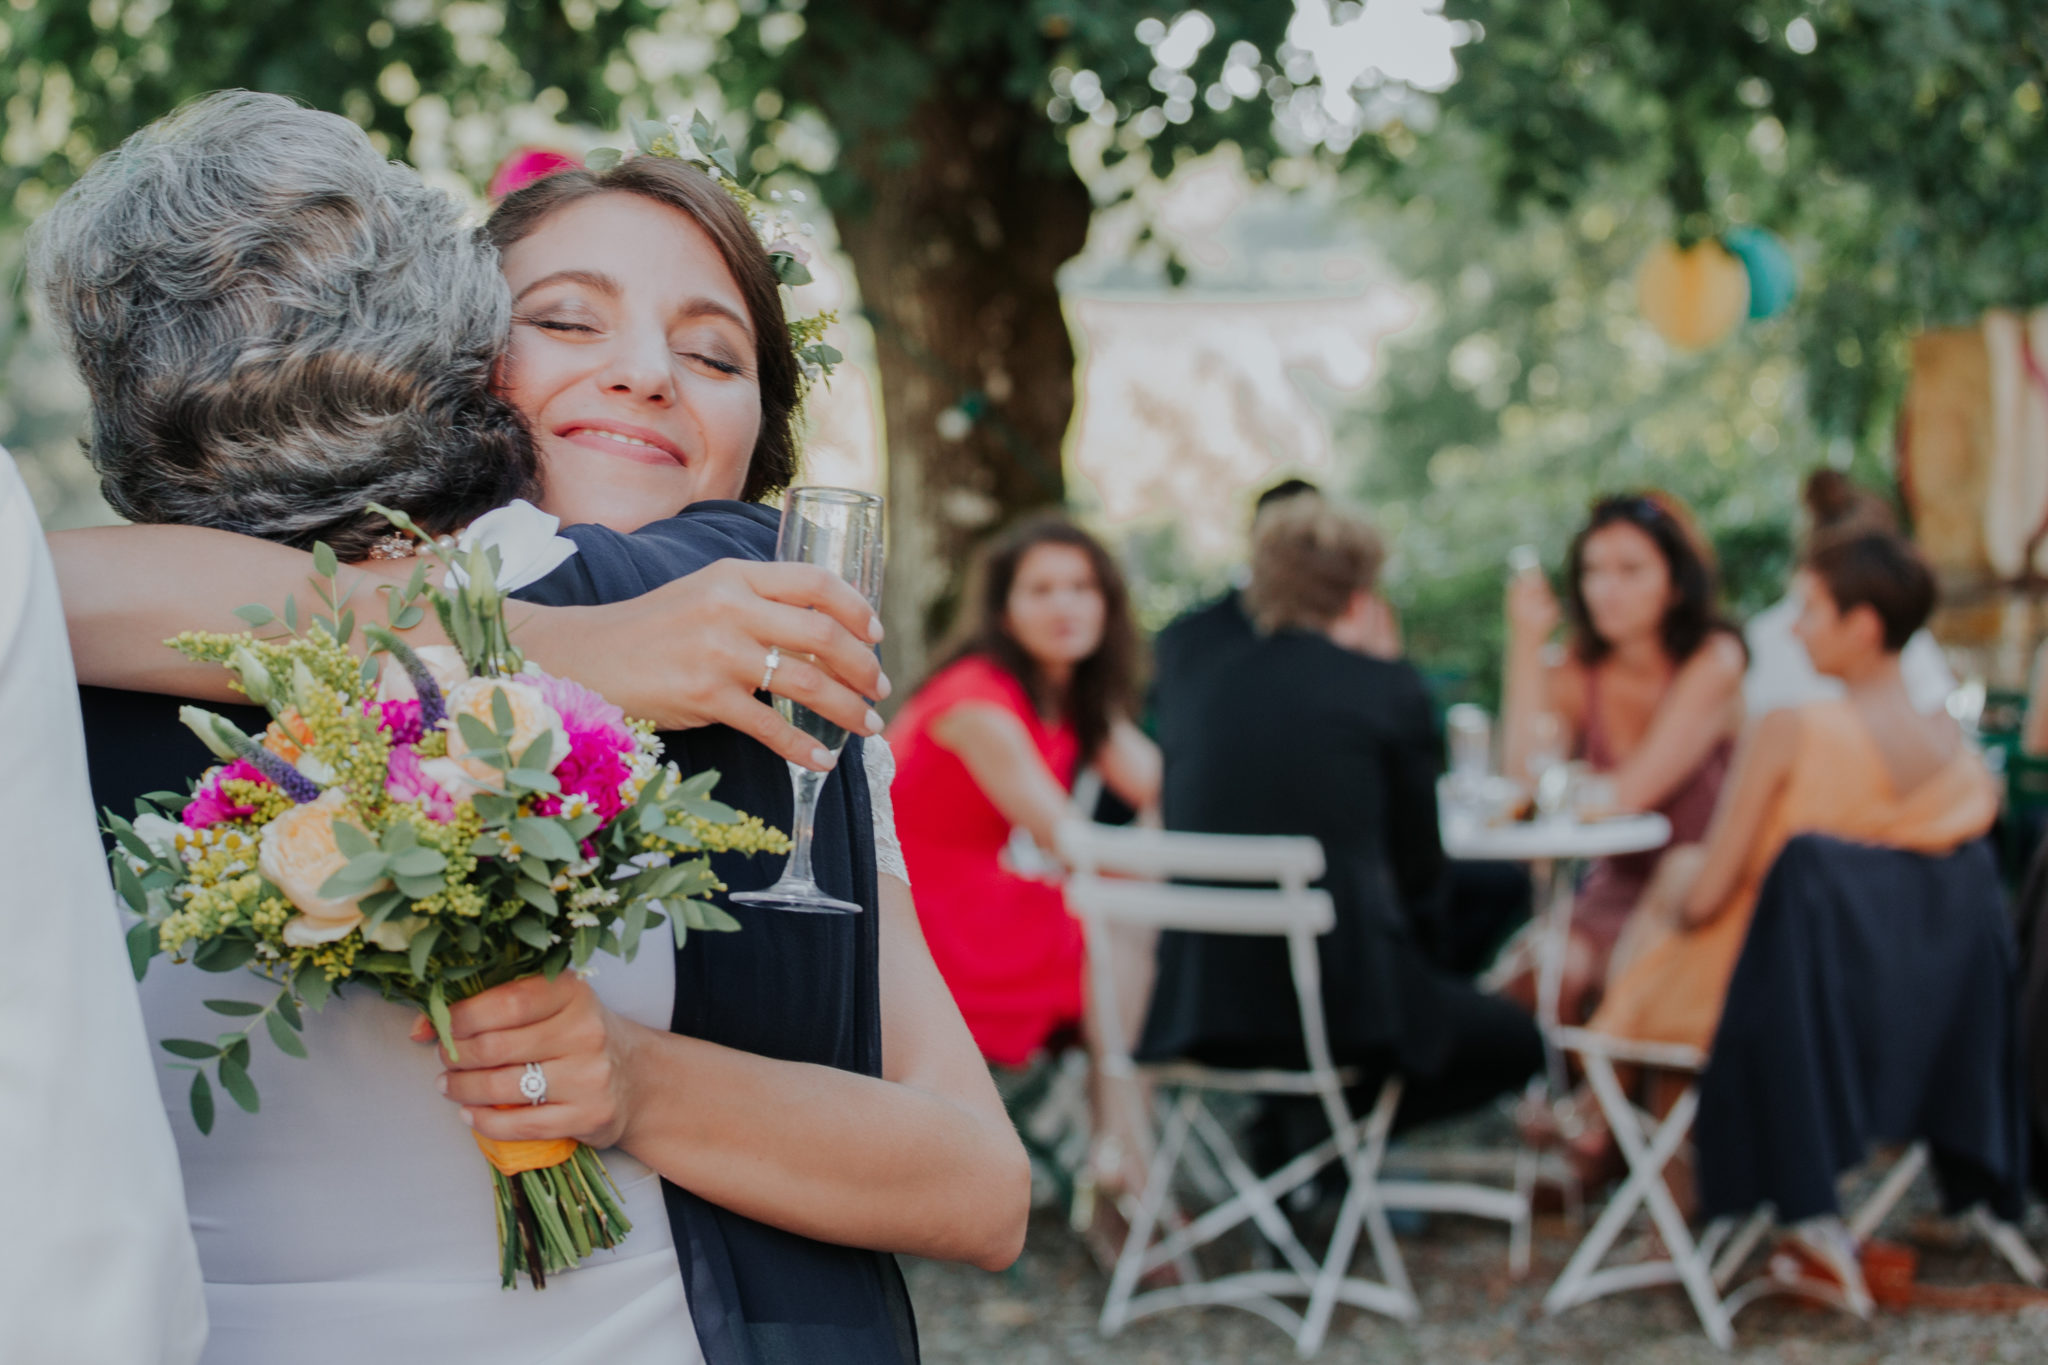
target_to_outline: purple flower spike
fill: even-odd
[[[421,707],[420,721],[423,732],[432,733],[447,717],[445,697],[439,684],[417,653],[394,634],[379,632],[378,641],[400,662],[415,690]]]
[[[243,758],[259,770],[297,804],[308,804],[318,799],[321,790],[314,782],[274,753],[253,741],[246,741],[241,751]]]

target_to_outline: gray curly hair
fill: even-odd
[[[271,95],[226,90],[197,99],[141,130],[95,163],[33,228],[30,277],[87,385],[93,408],[87,449],[111,506],[132,521],[207,525],[304,547],[324,539],[345,559],[360,558],[389,526],[364,508],[371,499],[406,510],[432,531],[448,530],[533,488],[537,461],[523,419],[491,389],[492,370],[510,332],[510,301],[492,246],[462,224],[455,200],[380,156],[353,122]]]

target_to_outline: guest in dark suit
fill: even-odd
[[[1154,640],[1154,657],[1159,673],[1167,672],[1171,660],[1202,657],[1253,632],[1242,601],[1241,582],[1217,598],[1184,613],[1162,630]],[[1255,534],[1260,517],[1273,507],[1300,496],[1320,497],[1320,488],[1308,481],[1291,476],[1262,491],[1255,500],[1252,522]]]
[[[1322,842],[1338,922],[1319,944],[1328,1031],[1339,1062],[1364,1068],[1367,1098],[1393,1070],[1407,1078],[1400,1125],[1461,1112],[1516,1087],[1542,1065],[1540,1038],[1526,1014],[1431,965],[1412,931],[1413,906],[1433,893],[1444,872],[1434,790],[1441,748],[1422,677],[1397,655],[1389,610],[1373,589],[1385,551],[1371,526],[1320,498],[1294,498],[1267,511],[1256,523],[1251,580],[1242,597],[1250,628],[1234,639],[1214,637],[1202,651],[1161,652],[1155,715],[1165,765],[1163,820],[1169,829],[1213,833],[1309,835]],[[1158,978],[1140,1051],[1148,1059],[1184,1057],[1229,1066],[1301,1065],[1304,1054],[1285,946],[1278,941],[1171,932],[1161,937]]]

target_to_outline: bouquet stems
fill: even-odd
[[[513,1289],[522,1270],[536,1289],[545,1288],[547,1274],[573,1269],[596,1250],[616,1247],[631,1230],[608,1171],[595,1151],[578,1141],[566,1157],[545,1165],[530,1166],[521,1161],[520,1148],[558,1148],[558,1143],[494,1143],[483,1148],[490,1161],[495,1193],[502,1287]],[[480,1147],[489,1140],[478,1137]]]

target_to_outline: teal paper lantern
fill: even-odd
[[[1741,261],[1749,280],[1748,317],[1753,320],[1773,317],[1785,310],[1798,292],[1797,268],[1783,242],[1774,234],[1756,227],[1742,227],[1729,232],[1724,239],[1725,247]]]

